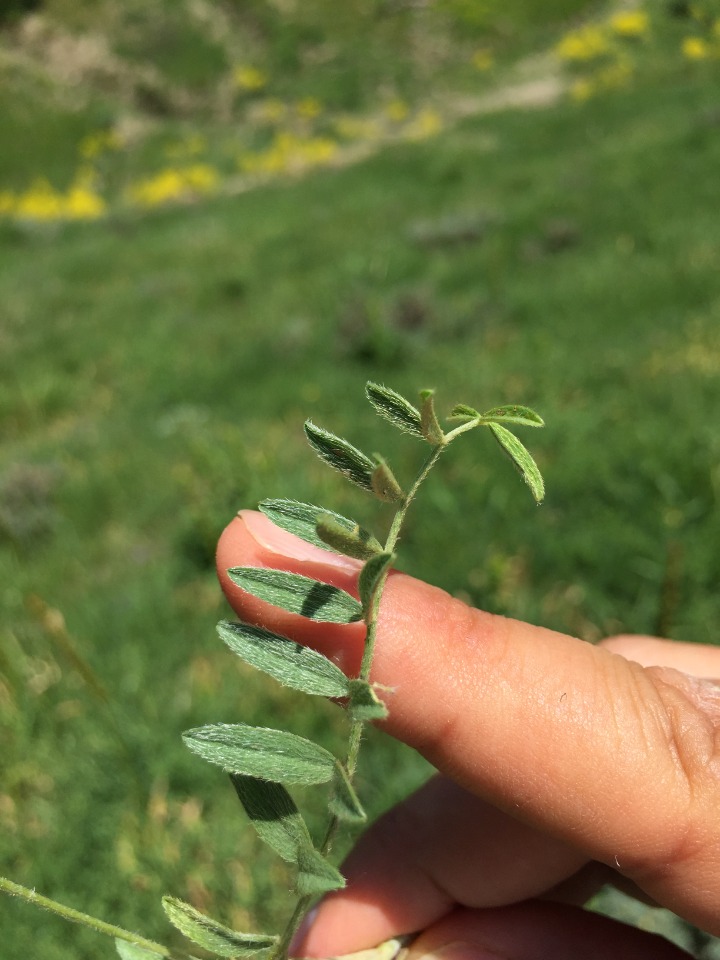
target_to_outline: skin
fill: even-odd
[[[293,946],[295,955],[329,957],[368,948],[395,935],[420,932],[411,949],[417,958],[429,952],[446,960],[557,960],[613,956],[614,960],[670,960],[688,955],[666,941],[581,909],[580,905],[606,881],[668,908],[708,932],[720,935],[720,688],[720,649],[643,637],[616,637],[594,646],[565,635],[470,608],[439,589],[399,573],[390,574],[382,602],[372,680],[393,687],[384,730],[419,751],[440,771],[430,782],[368,829],[343,866],[348,888],[326,897]],[[226,528],[217,547],[218,573],[228,600],[241,619],[264,626],[322,651],[351,675],[358,670],[365,626],[316,624],[258,601],[232,584],[225,570],[238,565],[266,566],[302,573],[356,593],[358,562],[319,550],[276,528],[258,513],[244,512]]]

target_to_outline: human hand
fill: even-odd
[[[442,954],[444,960],[597,960],[673,960],[687,955],[666,941],[577,907],[603,882],[614,882],[670,909],[710,933],[720,935],[720,688],[710,678],[720,675],[720,649],[624,636],[595,647],[555,632],[473,610],[438,589],[399,573],[392,573],[383,596],[372,680],[394,687],[384,730],[420,751],[441,773],[371,827],[342,866],[348,887],[325,898],[294,951],[304,956],[327,957],[367,948],[398,934],[421,931],[412,954]],[[224,531],[218,549],[218,572],[228,599],[241,617],[318,648],[351,675],[358,671],[364,626],[315,623],[265,604],[234,586],[224,571],[236,565],[267,566],[306,574],[352,592],[361,563],[316,548],[278,529],[258,513],[245,512]]]

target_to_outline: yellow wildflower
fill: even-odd
[[[80,183],[72,185],[64,200],[64,214],[68,219],[79,220],[92,220],[100,218],[106,213],[106,202],[102,197],[88,186]]]
[[[44,178],[35,180],[25,191],[17,195],[8,191],[0,193],[0,216],[13,216],[20,220],[42,222],[73,220],[93,220],[102,217],[106,212],[106,203],[95,187],[95,175],[91,168],[83,167],[78,170],[74,181],[66,192],[58,191]]]
[[[20,219],[40,221],[50,221],[62,219],[63,211],[63,196],[55,190],[47,180],[43,178],[37,180],[23,193],[16,198],[15,209],[15,215]]]
[[[174,168],[168,167],[152,176],[131,184],[127,191],[127,198],[131,204],[143,207],[154,207],[184,199],[199,194],[210,194],[216,189],[219,179],[218,170],[206,164],[196,164],[186,167]]]
[[[264,88],[267,84],[267,77],[265,73],[256,67],[248,65],[239,65],[234,68],[232,76],[235,86],[240,89],[249,92],[257,91]]]
[[[580,62],[592,60],[602,56],[608,52],[609,46],[607,35],[601,27],[590,25],[569,33],[562,37],[555,49],[557,55],[560,59],[572,62]]]
[[[645,11],[639,10],[628,10],[618,12],[611,16],[609,23],[611,29],[616,35],[627,38],[635,38],[643,36],[648,31],[649,21],[648,15]]]
[[[698,61],[710,57],[711,49],[708,43],[701,37],[685,37],[682,42],[681,49],[684,56],[689,60]]]
[[[184,169],[183,174],[187,185],[193,189],[200,192],[207,193],[214,191],[218,186],[219,176],[217,169],[207,164],[194,164]]]
[[[333,159],[338,149],[337,141],[324,137],[302,139],[290,133],[283,132],[277,134],[269,148],[263,151],[242,153],[238,159],[239,166],[246,172],[269,175],[294,172],[311,167],[325,165]]]

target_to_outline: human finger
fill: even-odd
[[[715,813],[720,796],[718,742],[720,695],[716,686],[667,668],[645,668],[614,653],[548,630],[471,609],[440,590],[398,573],[388,579],[381,607],[373,680],[394,686],[386,730],[422,752],[442,773],[517,819],[624,873],[655,899],[711,932],[720,932],[720,824]],[[224,534],[218,549],[219,572],[229,599],[242,616],[314,645],[338,659],[349,672],[356,670],[363,641],[357,626],[316,625],[261,603],[236,588],[222,571],[239,563],[299,570],[355,592],[358,565],[314,549],[253,514],[234,521]]]
[[[601,641],[603,647],[645,667],[658,666],[671,667],[699,678],[714,679],[720,677],[720,657],[716,648],[707,644],[674,641],[645,635],[617,635]]]
[[[324,899],[294,946],[296,956],[325,957],[347,953],[431,926],[460,905],[468,907],[495,907],[539,896],[576,874],[587,860],[579,851],[516,820],[444,777],[438,775],[373,823],[359,840],[341,867],[348,886]]]
[[[607,917],[564,904],[534,900],[494,909],[478,910],[458,909],[425,931],[412,945],[404,960],[578,960],[606,960],[611,957],[615,960],[688,960],[689,954],[660,936],[625,925]]]

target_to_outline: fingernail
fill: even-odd
[[[355,573],[363,566],[361,562],[321,548],[307,542],[287,532],[274,524],[264,515],[254,511],[242,510],[238,515],[244,523],[249,533],[258,544],[265,549],[280,556],[298,561],[321,563],[331,567],[343,569]]]
[[[511,956],[494,952],[483,945],[460,941],[456,941],[438,947],[430,951],[410,949],[407,954],[405,960],[515,960]]]

